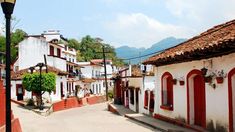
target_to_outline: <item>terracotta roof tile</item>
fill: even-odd
[[[29,69],[28,68],[26,69],[21,70],[14,72],[12,70],[11,75],[11,79],[14,80],[21,80],[23,76],[25,73],[30,73],[28,71]],[[68,73],[64,71],[62,71],[54,67],[48,66],[48,72],[52,72],[58,75],[68,75]],[[45,72],[45,70],[42,70],[42,72]],[[39,72],[38,69],[37,72]]]
[[[199,35],[192,38],[178,45],[165,50],[161,53],[153,56],[144,61],[144,64],[164,65],[166,64],[186,61],[188,60],[182,60],[186,58],[182,57],[189,54],[195,52],[194,55],[200,53],[204,53],[204,56],[208,55],[213,56],[212,53],[208,52],[208,54],[205,54],[205,50],[206,51],[215,47],[218,49],[218,47],[223,48],[229,45],[227,44],[229,43],[233,43],[234,45],[235,39],[235,20],[233,20],[228,22],[214,27],[204,32]],[[190,56],[191,60],[198,59],[196,56]],[[171,62],[166,62],[166,61],[170,61]],[[202,56],[199,58],[203,58]],[[218,51],[221,52],[223,51]]]

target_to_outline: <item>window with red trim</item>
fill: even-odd
[[[144,108],[147,109],[148,109],[148,97],[149,99],[148,95],[149,97],[148,91],[145,91],[144,98]]]
[[[52,46],[50,46],[50,55],[54,56],[54,47]]]
[[[163,74],[162,79],[162,103],[161,107],[162,109],[173,110],[173,79],[172,75],[168,72],[167,72]]]
[[[58,47],[57,49],[57,56],[60,57],[61,57],[61,51]]]
[[[16,96],[18,96],[18,94],[22,94],[25,95],[25,90],[22,85],[23,84],[16,84]]]

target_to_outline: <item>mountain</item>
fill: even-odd
[[[129,58],[135,56],[139,56],[140,53],[145,51],[147,49],[143,48],[138,48],[126,46],[123,46],[115,49],[116,52],[118,57],[121,58]]]
[[[149,48],[145,49],[146,48],[139,48],[124,46],[115,49],[115,50],[117,54],[117,57],[122,58],[131,58],[135,57],[142,56],[150,54],[151,55],[139,58],[133,59],[130,62],[133,64],[138,64],[139,62],[144,60],[153,55],[154,55],[153,53],[172,47],[185,41],[186,41],[186,39],[170,37],[167,38],[162,40],[154,44]]]

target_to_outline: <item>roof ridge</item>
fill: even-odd
[[[176,47],[189,42],[197,39],[212,33],[217,31],[223,28],[232,25],[230,24],[235,24],[235,19],[232,20],[228,22],[227,22],[214,26],[211,28],[205,31],[198,35],[191,38],[187,40],[172,47],[170,47],[166,49],[165,49],[161,52],[159,54],[161,53]],[[153,57],[157,55],[159,55],[157,54],[152,56]],[[216,28],[218,29],[215,29]]]

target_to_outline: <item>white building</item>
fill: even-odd
[[[48,67],[52,70],[50,71],[57,73],[56,82],[56,88],[55,92],[51,95],[52,101],[60,100],[61,98],[74,95],[75,91],[75,83],[79,78],[79,71],[80,67],[76,63],[76,50],[67,48],[66,44],[66,40],[60,35],[59,31],[47,31],[41,35],[37,35],[27,36],[23,41],[19,43],[19,47],[18,60],[14,64],[13,68],[14,72],[12,78],[12,98],[17,99],[18,92],[21,94],[23,90],[21,85],[22,83],[21,79],[23,74],[27,72],[30,67],[33,67],[39,63],[45,63],[45,59],[46,57]],[[25,91],[24,95],[24,99],[31,98],[32,93]],[[49,96],[46,93],[45,96]]]
[[[114,83],[113,80],[110,79],[113,77],[113,74],[118,72],[118,71],[116,67],[116,66],[113,65],[112,60],[106,60],[106,70],[107,80],[108,90],[113,90]],[[104,66],[103,59],[94,59],[92,60],[91,61],[91,62],[98,65],[102,65],[100,72],[101,76],[103,79],[104,81],[105,77],[105,70]],[[105,84],[103,86],[105,89]]]
[[[185,126],[186,126],[203,131],[208,128],[211,131],[227,131],[231,132],[235,131],[235,96],[234,92],[235,88],[235,20],[219,25],[209,30],[174,47],[168,49],[161,53],[147,59],[143,64],[151,64],[155,66],[155,81],[154,94],[155,104],[153,112],[155,118],[163,119],[177,122]]]
[[[91,63],[93,62],[79,62],[78,64],[83,67],[81,68],[82,78],[83,78],[82,81],[83,85],[86,86],[87,89],[92,91],[93,94],[104,94],[105,92],[105,88],[104,90],[103,83],[104,81],[101,75],[101,71],[102,65]]]

